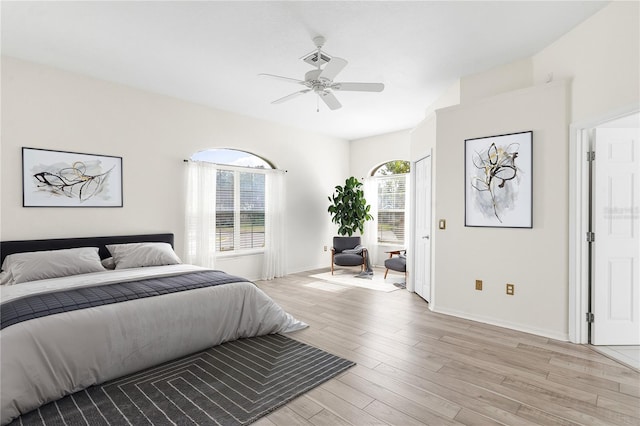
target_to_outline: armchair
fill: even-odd
[[[399,272],[403,272],[405,275],[405,281],[406,279],[406,250],[397,250],[393,251],[389,251],[389,258],[385,260],[384,264],[386,268],[384,278],[386,280],[389,269]],[[397,258],[392,256],[397,255]]]
[[[366,261],[366,250],[364,250],[360,253],[343,253],[343,251],[352,249],[361,244],[361,237],[357,236],[353,237],[333,237],[333,246],[331,249],[331,273],[334,274],[334,265],[343,266],[361,266],[361,270],[364,270]]]

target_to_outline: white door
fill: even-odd
[[[431,216],[431,157],[429,156],[416,162],[414,169],[415,173],[415,188],[414,192],[415,200],[415,243],[413,260],[414,268],[414,276],[415,290],[417,294],[427,301],[431,300]]]
[[[640,344],[640,279],[639,274],[640,232],[640,129],[597,128],[595,140],[595,160],[593,164],[593,189],[592,222],[595,240],[592,245],[593,261],[593,284],[592,289],[594,322],[592,326],[592,344],[597,345],[623,345]]]

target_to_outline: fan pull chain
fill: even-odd
[[[316,98],[317,108],[317,113],[319,113],[319,96],[318,94]]]

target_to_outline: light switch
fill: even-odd
[[[438,224],[439,229],[443,230],[446,229],[446,220],[444,219],[440,219],[439,222],[439,226]]]

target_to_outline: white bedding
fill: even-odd
[[[296,320],[253,284],[241,282],[169,294],[47,316],[8,326],[0,332],[0,423],[4,425],[19,415],[72,392],[228,341],[240,338],[297,330],[307,326]],[[204,269],[191,265],[172,265],[108,271],[63,278],[49,279],[0,288],[0,303],[36,293],[140,279],[150,276],[170,275]]]

